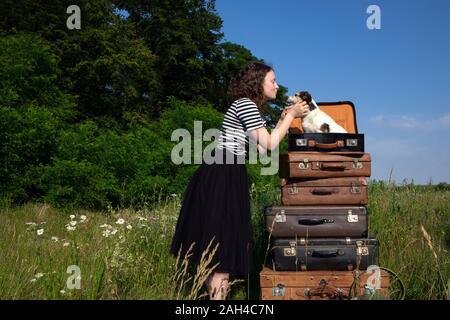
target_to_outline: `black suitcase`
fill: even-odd
[[[369,265],[378,265],[378,241],[374,238],[306,238],[279,238],[273,240],[273,264],[274,270],[281,271],[296,271],[319,270],[344,270],[351,271],[356,269],[361,270],[366,270]]]
[[[318,237],[322,238],[327,237],[347,237],[364,238],[368,236],[368,224],[367,211],[366,207],[360,206],[271,206],[265,208],[265,217],[266,229],[274,238],[281,237],[308,237]]]
[[[349,133],[304,133],[300,118],[294,119],[290,125],[288,141],[288,151],[301,151],[344,152],[364,152],[364,134],[358,134],[356,119],[356,112],[353,103],[349,101],[335,102],[318,103],[319,108],[326,113]]]
[[[309,151],[336,152],[364,152],[364,134],[336,133],[303,133],[301,134],[289,134],[288,141],[288,151],[302,151],[304,152]]]

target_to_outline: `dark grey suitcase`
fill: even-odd
[[[275,270],[280,271],[295,271],[318,270],[346,270],[351,271],[356,269],[361,270],[366,270],[369,265],[378,265],[378,241],[374,238],[307,238],[280,238],[273,240],[273,262]]]
[[[363,238],[368,236],[368,226],[367,209],[362,206],[271,206],[265,208],[265,217],[266,229],[274,238],[279,237],[337,237],[348,237]]]

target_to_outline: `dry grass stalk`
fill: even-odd
[[[201,298],[205,296],[205,293],[199,296],[198,294],[206,280],[210,276],[213,271],[219,264],[219,262],[212,266],[209,266],[218,248],[219,244],[218,242],[212,251],[209,250],[214,240],[214,237],[209,243],[207,248],[203,251],[202,256],[195,275],[193,280],[193,284],[190,293],[188,297],[189,299],[193,300]]]
[[[438,259],[437,255],[434,249],[432,242],[431,237],[425,229],[423,225],[421,223],[420,226],[422,233],[424,237],[427,242],[427,243],[435,258],[436,259]]]

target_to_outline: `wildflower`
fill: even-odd
[[[178,197],[177,196],[177,195],[178,194],[174,193],[170,195],[174,198]]]
[[[129,223],[126,228],[129,230],[133,229],[132,228],[132,227]]]
[[[105,237],[109,237],[110,233],[111,232],[107,229],[108,230],[104,230],[102,233],[103,236]]]
[[[71,220],[75,219],[75,214],[74,216],[73,214],[69,216]]]
[[[44,229],[41,229],[37,230],[37,235],[42,235],[44,233]]]
[[[87,219],[86,215],[81,215],[80,218],[80,223],[83,222],[85,222],[86,218]]]
[[[59,241],[58,237],[54,236],[53,237],[52,235],[51,240],[57,242]]]
[[[70,245],[70,243],[68,242],[66,242],[62,245],[65,247]]]
[[[121,225],[125,223],[125,220],[121,218],[117,220],[116,223],[117,224],[121,224]]]
[[[35,278],[38,279],[44,276],[44,274],[42,273],[37,273],[36,275],[35,273]]]
[[[65,294],[65,290],[60,290],[60,293],[64,295]]]
[[[72,231],[76,230],[76,227],[74,226],[67,225],[66,227],[67,231]]]
[[[38,279],[34,278],[30,280],[30,282],[34,282]]]
[[[70,223],[69,223],[71,226],[75,226],[77,223],[77,221],[70,221]]]
[[[148,221],[148,219],[144,217],[139,217],[139,221]]]
[[[113,229],[111,232],[112,235],[115,235],[116,234],[118,230],[117,229]],[[109,230],[108,229],[108,231],[109,231]]]
[[[99,227],[101,228],[107,228],[110,226],[108,224],[104,224]]]

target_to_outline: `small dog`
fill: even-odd
[[[307,102],[310,109],[310,113],[306,116],[302,118],[302,124],[303,128],[306,133],[348,133],[345,129],[339,125],[328,115],[324,112],[320,110],[316,103],[308,92],[302,91],[303,92],[298,92],[293,96],[289,96],[287,102],[288,106],[296,103],[301,99]]]

